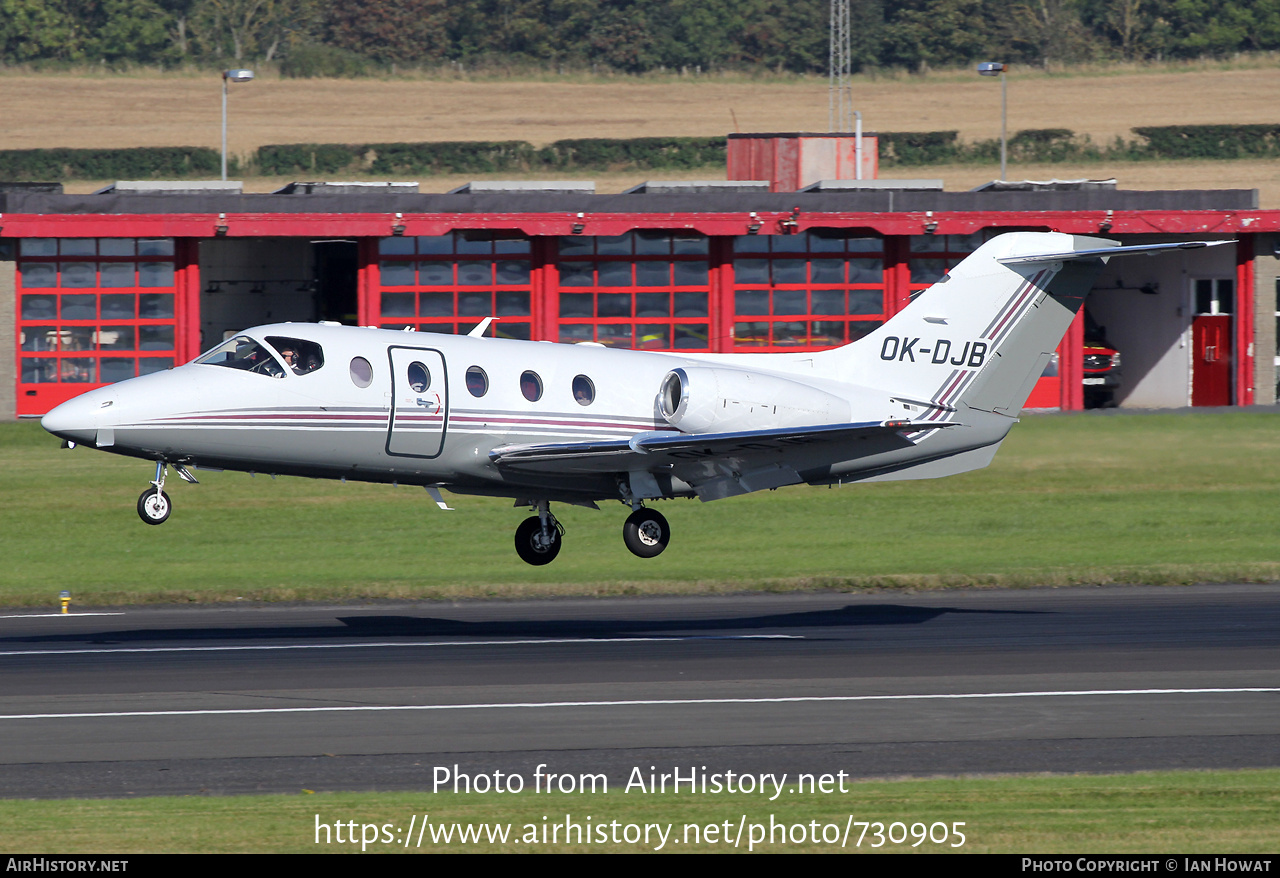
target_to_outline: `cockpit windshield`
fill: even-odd
[[[285,370],[264,345],[246,336],[238,336],[227,341],[193,361],[199,364],[217,365],[247,371],[279,378],[284,376]]]

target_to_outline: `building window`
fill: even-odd
[[[46,238],[21,240],[17,263],[19,310],[20,384],[107,384],[175,366],[176,329],[174,241],[170,238]]]
[[[1197,316],[1210,315],[1215,316],[1232,315],[1234,311],[1234,279],[1208,279],[1200,278],[1193,281],[1194,297],[1194,312]]]
[[[492,330],[497,337],[531,339],[532,314],[530,241],[526,238],[491,232],[457,231],[443,236],[393,237],[380,239],[375,295],[380,307],[380,325],[389,328],[465,334],[487,317],[497,317]]]
[[[710,280],[709,239],[696,233],[642,230],[615,236],[576,236],[559,238],[558,340],[562,342],[594,342],[615,347],[660,350],[709,350]]]
[[[884,245],[882,239],[873,237],[849,237],[843,233],[816,230],[785,236],[741,236],[734,239],[732,305],[733,309],[733,350],[779,349],[784,350],[827,348],[858,340],[885,321]]]

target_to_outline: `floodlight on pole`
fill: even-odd
[[[1000,76],[1002,100],[1001,113],[1001,168],[1000,179],[1004,180],[1007,176],[1007,82],[1006,77],[1008,65],[1004,63],[988,61],[979,63],[976,71],[983,76]]]
[[[221,138],[221,177],[222,181],[227,181],[227,106],[228,82],[244,82],[251,81],[254,77],[254,71],[247,69],[231,69],[222,72],[222,115]]]

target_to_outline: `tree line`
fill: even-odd
[[[0,0],[0,64],[212,65],[277,62],[286,76],[363,75],[393,68],[455,66],[493,70],[535,67],[641,73],[659,70],[697,72],[732,70],[821,73],[827,70],[829,0]],[[1229,56],[1237,53],[1280,49],[1280,0],[850,0],[854,71],[958,66],[991,59],[1037,66],[1111,60],[1137,61]]]

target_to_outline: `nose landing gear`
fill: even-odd
[[[156,462],[156,475],[151,487],[142,493],[137,504],[137,511],[142,521],[150,525],[158,525],[164,523],[171,514],[172,508],[170,499],[163,489],[166,476],[166,462],[162,460]]]
[[[158,525],[164,523],[170,516],[172,509],[171,500],[164,490],[167,462],[160,459],[156,464],[156,475],[149,488],[140,495],[137,505],[138,514],[142,521],[150,525]],[[181,464],[173,464],[173,469],[183,480],[193,484],[199,484],[194,476]]]
[[[170,499],[164,491],[157,487],[152,487],[143,492],[138,501],[137,507],[138,513],[142,521],[151,525],[160,525],[168,519],[172,508]]]

